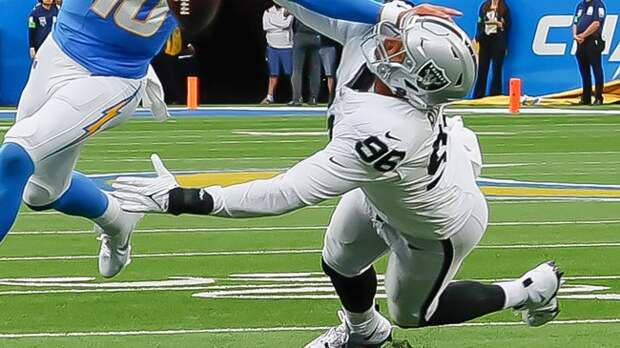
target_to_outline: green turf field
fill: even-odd
[[[220,218],[147,216],[134,236],[133,264],[115,279],[105,281],[98,276],[96,255],[99,247],[89,222],[52,213],[34,213],[24,209],[14,230],[0,248],[0,306],[3,318],[0,322],[0,347],[298,347],[337,322],[338,303],[320,272],[320,252],[324,228],[336,203],[332,201],[278,218],[226,220]],[[467,326],[395,331],[396,340],[406,340],[414,347],[620,347],[620,201],[550,199],[507,199],[491,201],[491,226],[480,246],[466,261],[457,278],[491,280],[517,276],[542,261],[555,258],[566,273],[567,284],[562,291],[562,311],[556,324],[532,330],[519,324],[519,318],[509,312],[488,316]],[[324,118],[184,118],[164,124],[142,118],[90,140],[77,167],[88,175],[151,171],[148,155],[157,151],[174,171],[214,171],[283,170],[326,144]],[[620,116],[565,117],[560,115],[528,116],[470,116],[465,117],[467,125],[479,132],[487,166],[482,175],[486,178],[585,184],[620,184]],[[0,123],[1,135],[10,123]],[[384,270],[384,261],[377,266],[380,273]]]

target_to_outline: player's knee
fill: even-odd
[[[24,191],[23,200],[26,205],[32,209],[36,211],[40,211],[47,210],[51,208],[51,204],[56,201],[59,197],[59,195],[46,188],[34,183],[31,180],[27,185]]]
[[[8,175],[26,175],[30,176],[34,171],[34,164],[28,152],[21,146],[14,143],[5,143],[0,148],[0,173]]]
[[[349,259],[343,256],[345,254],[336,249],[331,248],[326,244],[322,252],[323,270],[328,276],[337,275],[349,278],[355,277],[363,273],[365,267],[356,265]]]

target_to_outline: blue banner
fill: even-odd
[[[0,0],[0,105],[16,105],[22,90],[26,83],[30,69],[31,61],[29,56],[28,29],[28,17],[31,11],[37,2],[37,0]]]
[[[509,45],[507,58],[504,68],[504,92],[507,92],[508,78],[515,77],[522,79],[524,93],[533,96],[543,95],[581,88],[581,80],[575,56],[576,45],[572,38],[572,27],[575,9],[580,0],[555,0],[505,0],[511,11],[512,25],[509,35]],[[616,28],[620,11],[620,2],[607,0],[605,4],[607,8],[607,15],[603,31],[603,36],[607,43],[603,56],[603,64],[606,81],[617,80],[620,75],[620,33],[616,34]],[[430,2],[456,8],[464,12],[464,16],[456,20],[473,38],[475,34],[477,17],[482,1],[437,0]]]

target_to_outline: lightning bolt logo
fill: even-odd
[[[138,92],[138,90],[129,97],[110,107],[106,109],[101,113],[101,117],[92,123],[87,126],[83,128],[84,133],[79,137],[70,143],[64,146],[48,155],[43,158],[44,159],[48,158],[63,151],[68,148],[80,143],[89,137],[95,134],[102,129],[102,127],[115,118],[121,114],[122,109],[130,103],[134,99]]]

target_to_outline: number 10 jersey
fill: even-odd
[[[96,76],[113,76],[132,79],[138,79],[145,76],[151,60],[161,49],[169,36],[176,26],[176,20],[170,12],[165,0],[64,0],[53,34],[54,38],[65,53]]]

